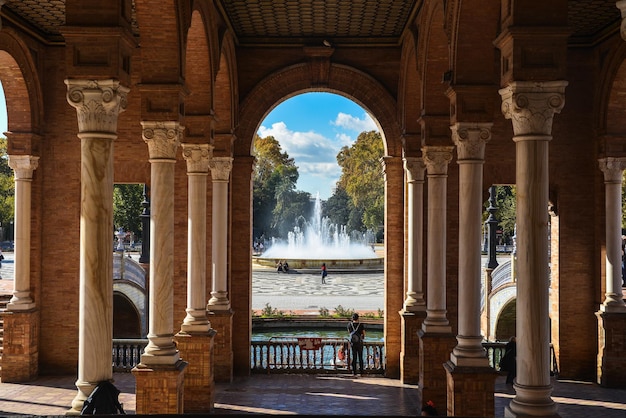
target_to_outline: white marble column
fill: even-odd
[[[427,256],[427,315],[422,325],[422,330],[426,332],[441,333],[451,333],[451,327],[447,318],[446,295],[446,234],[447,174],[448,166],[452,159],[453,146],[424,146],[422,150],[423,160],[427,170],[428,185]]]
[[[232,169],[232,157],[213,157],[210,161],[213,188],[212,223],[212,236],[213,240],[212,251],[212,290],[210,299],[207,308],[213,311],[218,311],[229,310],[231,306],[229,301],[227,276],[228,222],[228,189],[230,173]]]
[[[15,186],[15,227],[14,272],[13,295],[6,308],[11,311],[21,311],[33,309],[35,305],[30,294],[30,271],[31,217],[31,191],[33,171],[37,168],[39,157],[28,155],[9,155],[8,165],[14,170]]]
[[[208,332],[210,328],[210,323],[207,316],[206,307],[206,247],[207,227],[206,223],[207,191],[207,180],[209,168],[209,161],[212,151],[212,146],[208,144],[182,144],[183,154],[187,164],[188,186],[188,238],[187,305],[186,314],[181,327],[182,332]]]
[[[517,316],[516,325],[517,357],[517,377],[515,383],[516,396],[506,409],[507,416],[548,416],[556,413],[556,405],[551,398],[550,363],[549,296],[549,241],[548,237],[549,145],[554,114],[559,113],[564,105],[564,93],[567,81],[547,82],[513,82],[499,91],[502,98],[502,111],[506,118],[512,120],[516,150],[516,171],[517,269]]]
[[[606,219],[605,223],[606,255],[606,288],[605,299],[599,309],[603,312],[626,312],[626,305],[624,304],[622,291],[621,246],[622,190],[622,183],[623,171],[626,167],[626,158],[617,158],[607,157],[599,160],[600,168],[604,172],[605,192],[605,213]]]
[[[407,284],[406,295],[404,303],[404,310],[408,312],[424,311],[426,307],[423,290],[423,196],[424,178],[426,167],[421,157],[407,157],[403,159],[407,178],[408,245],[407,252],[408,256],[407,269]]]
[[[451,127],[453,140],[457,148],[459,171],[459,229],[458,326],[457,344],[451,355],[451,362],[458,366],[489,367],[486,351],[482,346],[483,337],[480,330],[481,272],[481,255],[479,243],[482,236],[482,217],[483,205],[482,198],[485,145],[491,138],[491,123],[456,123]]]
[[[170,121],[165,122],[145,121],[142,123],[144,140],[148,145],[151,168],[151,189],[150,259],[149,318],[148,344],[141,357],[141,364],[137,367],[174,366],[180,359],[173,337],[173,283],[174,269],[173,265],[174,251],[174,187],[176,154],[184,128],[178,122]]]
[[[126,96],[129,90],[114,80],[87,80],[69,79],[65,81],[67,88],[67,99],[70,105],[76,108],[78,123],[78,136],[81,141],[81,184],[80,265],[79,331],[78,378],[76,382],[78,393],[72,403],[72,414],[80,410],[84,401],[99,382],[112,379],[111,361],[113,325],[113,280],[112,276],[113,240],[113,142],[117,135],[118,114],[126,108]]]
[[[622,20],[621,23],[620,28],[620,32],[622,39],[626,40],[626,0],[618,0],[620,1],[616,1],[616,6],[620,11]]]

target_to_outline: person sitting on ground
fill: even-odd
[[[282,261],[279,261],[277,265],[277,273],[279,273],[283,271],[284,271],[283,265]]]

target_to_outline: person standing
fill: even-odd
[[[516,376],[516,341],[515,336],[512,336],[509,341],[506,345],[505,349],[505,353],[500,362],[500,369],[507,372],[506,384],[513,384]]]
[[[359,372],[362,376],[364,370],[363,359],[363,343],[365,336],[365,329],[364,324],[360,323],[358,314],[354,313],[352,316],[352,321],[348,325],[348,331],[350,335],[350,340],[352,355],[352,372],[355,377],[357,374],[357,362],[359,366]]]
[[[327,271],[326,264],[324,263],[322,263],[321,270],[321,282],[322,284],[326,284]]]

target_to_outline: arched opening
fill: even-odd
[[[516,298],[506,303],[499,313],[496,328],[495,338],[499,341],[507,341],[510,337],[515,336],[516,332]]]
[[[124,295],[114,291],[113,300],[114,307],[113,312],[113,338],[118,339],[128,338],[131,339],[141,338],[141,327],[139,315],[133,303]]]

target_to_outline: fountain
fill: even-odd
[[[329,218],[321,216],[321,199],[317,194],[312,217],[300,225],[296,225],[288,235],[287,243],[275,240],[262,255],[253,257],[253,262],[266,267],[275,267],[279,261],[287,261],[291,268],[300,269],[307,268],[319,269],[322,263],[333,269],[375,269],[383,267],[383,257],[378,256],[374,250],[374,234],[348,233],[346,226],[332,224]]]

